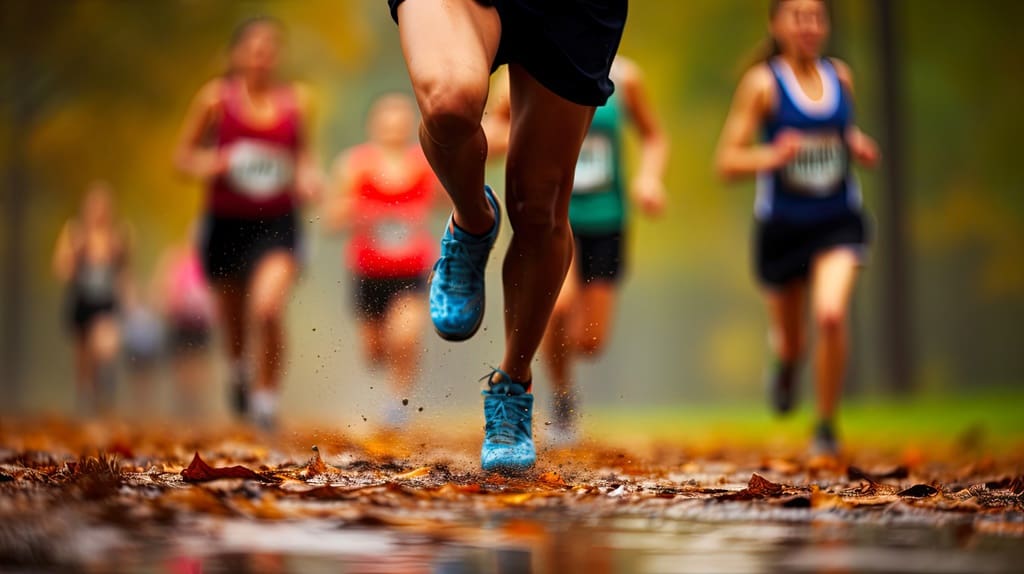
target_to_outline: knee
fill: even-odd
[[[479,129],[487,93],[487,84],[471,80],[448,77],[440,77],[421,81],[419,91],[419,100],[424,127],[431,139],[442,145],[451,145],[464,141],[476,133]]]
[[[820,333],[828,335],[842,332],[845,328],[846,324],[846,311],[840,308],[825,307],[815,310],[815,325]]]
[[[254,323],[259,330],[264,331],[278,330],[282,327],[283,319],[283,311],[282,306],[278,301],[259,301],[253,306],[251,316]]]
[[[589,331],[584,333],[583,337],[578,342],[577,347],[581,353],[593,357],[600,356],[605,350],[607,342],[607,337],[604,332],[594,331]]]

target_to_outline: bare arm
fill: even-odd
[[[770,144],[755,143],[754,138],[760,122],[770,111],[772,104],[772,76],[767,66],[761,65],[753,68],[745,74],[738,88],[721,134],[716,153],[715,166],[720,176],[727,180],[755,174],[760,171],[773,170],[785,165],[795,156],[799,146],[799,138],[792,134],[778,139]]]
[[[197,180],[206,181],[226,171],[226,159],[217,150],[203,146],[203,138],[218,120],[221,107],[222,80],[215,80],[206,84],[193,100],[186,115],[174,156],[174,165],[179,172]]]
[[[510,100],[509,81],[507,72],[496,76],[495,81],[490,93],[482,124],[488,145],[488,160],[492,161],[507,153],[511,123],[510,110],[511,112]]]
[[[314,202],[318,201],[323,194],[324,180],[319,163],[315,155],[313,142],[314,138],[316,110],[312,93],[303,86],[296,86],[296,100],[303,123],[303,132],[297,152],[296,179],[296,190],[302,200]]]
[[[866,167],[874,167],[880,159],[880,153],[876,141],[866,134],[855,124],[851,124],[847,129],[845,136],[847,144],[854,159]],[[846,63],[837,59],[832,59],[838,78],[850,97],[854,98],[854,85],[852,71]]]
[[[329,231],[336,233],[345,231],[350,227],[353,207],[353,187],[356,179],[352,171],[351,150],[346,150],[336,160],[332,168],[329,184],[329,193],[326,204],[326,224]]]
[[[663,211],[666,201],[664,181],[669,155],[669,139],[648,97],[642,74],[635,64],[620,57],[618,81],[623,93],[627,112],[640,137],[641,153],[639,169],[630,186],[631,196],[648,215],[658,215]]]
[[[52,261],[52,266],[54,274],[60,282],[66,283],[70,281],[74,272],[74,252],[73,223],[67,222],[62,228],[57,240]]]

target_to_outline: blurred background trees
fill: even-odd
[[[70,406],[70,355],[60,338],[61,291],[49,275],[49,254],[60,225],[72,214],[86,182],[100,176],[113,182],[121,208],[139,230],[138,274],[145,279],[163,246],[183,236],[198,213],[202,189],[173,176],[169,157],[185,107],[200,85],[223,69],[223,50],[234,23],[253,13],[273,13],[289,26],[290,73],[313,88],[318,100],[318,146],[325,165],[340,149],[362,139],[362,116],[374,94],[408,87],[395,32],[383,1],[205,2],[194,0],[33,2],[2,0],[0,163],[2,174],[0,394],[5,408]],[[857,76],[858,117],[865,130],[899,147],[883,148],[885,161],[899,161],[896,170],[861,174],[868,208],[876,216],[876,244],[855,303],[855,393],[878,393],[898,382],[925,392],[1017,384],[1024,370],[1021,323],[1024,318],[1024,203],[1017,160],[1022,121],[1024,50],[1017,39],[1024,3],[1004,0],[965,3],[952,0],[833,1],[834,54],[849,61]],[[635,221],[630,273],[612,349],[599,367],[582,371],[589,400],[630,404],[737,397],[760,398],[765,324],[749,268],[752,185],[724,186],[712,174],[710,158],[735,84],[766,35],[767,3],[746,0],[633,1],[622,50],[643,66],[653,99],[670,128],[674,147],[669,183],[673,204],[662,222]],[[312,246],[305,278],[290,314],[295,335],[286,401],[313,413],[354,406],[349,389],[359,386],[345,276],[340,267],[340,239],[324,236],[311,209],[307,217]],[[486,333],[479,340],[453,350],[432,340],[425,380],[445,387],[470,383],[500,343]],[[899,355],[916,361],[916,371],[892,371]],[[494,334],[500,315],[489,313]]]

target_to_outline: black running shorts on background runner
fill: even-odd
[[[366,321],[374,321],[384,319],[390,306],[395,299],[402,295],[410,293],[425,293],[428,281],[428,275],[410,277],[394,278],[374,278],[358,276],[353,276],[353,301],[358,319]]]
[[[213,283],[221,281],[247,281],[261,259],[273,251],[284,250],[299,258],[301,234],[297,214],[292,212],[284,215],[257,219],[235,218],[208,215],[203,223],[201,249],[204,272],[208,280]]]
[[[496,7],[502,26],[502,35],[492,71],[504,64],[515,63],[523,66],[530,75],[555,94],[580,105],[603,106],[615,88],[609,77],[610,66],[619,46],[627,15],[627,0],[476,0],[479,4]],[[403,1],[414,2],[425,0],[387,0],[392,17],[398,23],[398,7]]]
[[[604,281],[617,282],[623,270],[623,233],[619,231],[595,234],[574,233],[576,266],[580,281],[585,284],[597,281]]]
[[[814,258],[824,252],[839,247],[850,247],[863,261],[869,242],[869,230],[863,214],[854,212],[837,219],[819,222],[798,224],[780,221],[755,221],[754,256],[757,279],[763,286],[770,289],[782,287],[794,281],[806,279],[809,275]]]

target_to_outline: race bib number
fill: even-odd
[[[253,140],[244,140],[232,145],[229,154],[227,178],[234,189],[238,192],[253,198],[260,199],[268,198],[280,192],[291,184],[294,176],[294,162],[289,152],[280,147]]]
[[[81,272],[79,278],[79,286],[82,294],[85,300],[91,302],[100,302],[108,300],[113,297],[116,287],[116,280],[115,273],[112,268],[102,265],[87,265]]]
[[[846,148],[839,134],[809,134],[804,136],[798,154],[783,170],[784,181],[791,190],[814,196],[825,196],[836,192],[847,173],[847,153]]]
[[[400,254],[409,248],[413,232],[412,226],[407,222],[397,219],[384,219],[375,223],[372,228],[372,236],[375,249],[381,253],[393,255]]]
[[[574,180],[574,193],[584,194],[608,189],[613,181],[614,161],[611,140],[604,134],[590,134],[585,138],[576,164]]]

